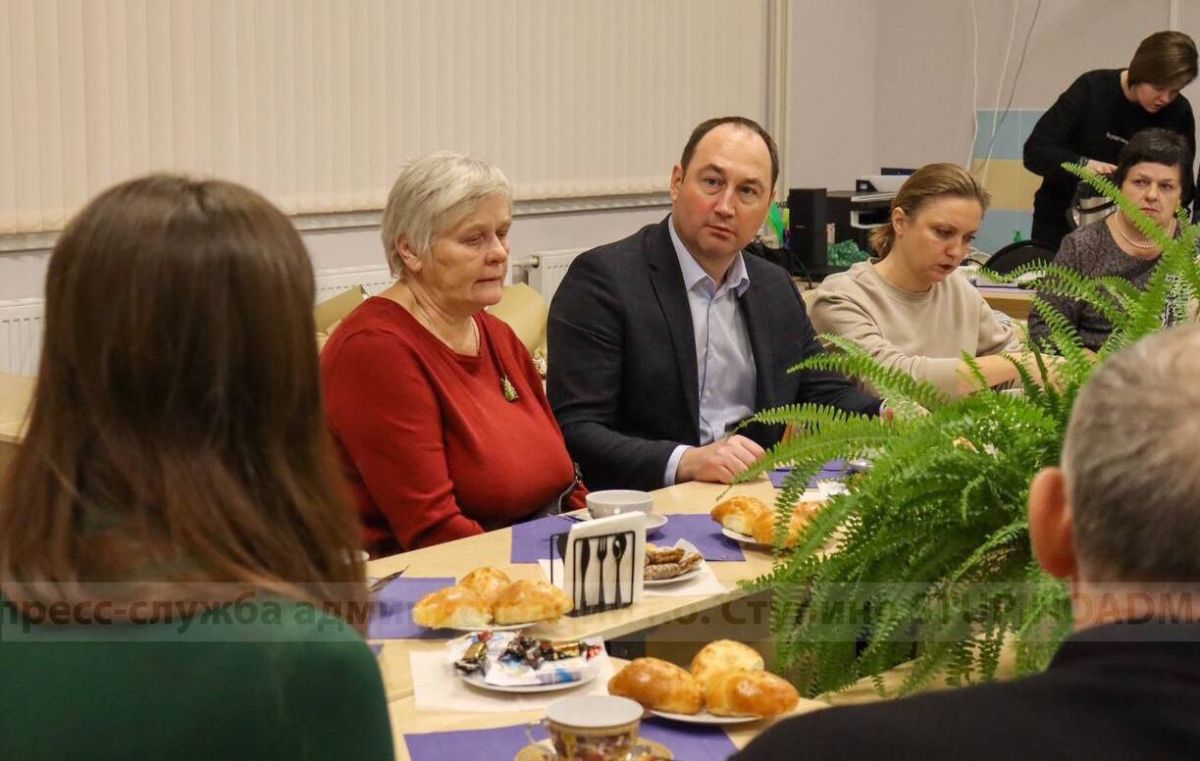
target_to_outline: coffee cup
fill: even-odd
[[[643,711],[642,706],[634,701],[616,696],[598,695],[571,697],[556,701],[547,708],[545,719],[530,726],[541,724],[546,728],[555,752],[554,761],[626,761],[641,749],[637,746],[638,730]],[[533,739],[527,726],[526,733],[532,743]]]
[[[593,518],[600,518],[616,515],[637,512],[648,515],[652,512],[654,504],[653,495],[644,491],[619,489],[591,492],[586,495],[586,504],[589,512]]]

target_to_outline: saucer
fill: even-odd
[[[524,746],[514,757],[514,761],[553,761],[557,758],[550,740],[546,739],[540,742]],[[661,744],[640,736],[637,741],[638,745],[647,746],[652,754],[648,756],[643,754],[635,756],[630,761],[649,761],[649,759],[671,761],[674,757],[670,750],[665,746]]]

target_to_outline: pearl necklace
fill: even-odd
[[[1159,246],[1156,242],[1140,243],[1133,240],[1123,232],[1122,226],[1126,223],[1122,214],[1118,212],[1114,227],[1119,237],[1132,247],[1144,250],[1158,250]],[[1170,238],[1174,233],[1174,222],[1173,220],[1171,230],[1168,235]]]

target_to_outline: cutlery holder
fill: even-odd
[[[586,535],[579,535],[575,528],[570,531],[552,535],[548,540],[549,550],[551,583],[557,583],[555,571],[557,558],[562,561],[563,588],[571,596],[574,606],[570,616],[581,616],[629,606],[641,597],[643,578],[644,528],[618,528],[606,533],[596,533],[594,525]]]

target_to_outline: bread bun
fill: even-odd
[[[698,713],[703,704],[702,689],[693,676],[677,665],[655,658],[644,657],[635,659],[609,680],[608,687],[609,694],[632,699],[647,708],[671,713],[688,714]]]
[[[759,671],[731,671],[718,674],[706,686],[705,697],[708,713],[719,716],[745,716],[770,717],[789,712],[799,703],[799,695],[795,687],[786,680],[769,672]]]
[[[499,592],[493,600],[492,612],[496,625],[505,625],[556,619],[573,609],[573,604],[570,597],[562,590],[548,582],[522,579],[513,582]]]
[[[472,590],[456,586],[441,589],[423,597],[412,608],[412,617],[415,624],[429,628],[463,628],[486,627],[492,619],[489,605],[482,597]]]
[[[474,590],[491,606],[499,592],[513,582],[504,572],[492,567],[480,567],[472,571],[462,578],[458,586]]]
[[[746,645],[735,641],[725,639],[709,643],[696,654],[691,662],[690,671],[702,688],[706,688],[711,679],[722,673],[741,670],[762,670],[764,666],[763,658],[758,652]]]
[[[823,504],[816,502],[800,502],[795,507],[791,515],[785,539],[782,546],[786,548],[794,547],[802,531],[811,521]],[[775,538],[775,522],[778,514],[772,511],[755,518],[751,533],[755,541],[764,544],[774,544]]]
[[[711,518],[732,531],[748,535],[752,533],[754,520],[761,514],[770,512],[770,508],[762,501],[754,497],[736,496],[719,503],[711,512]]]

